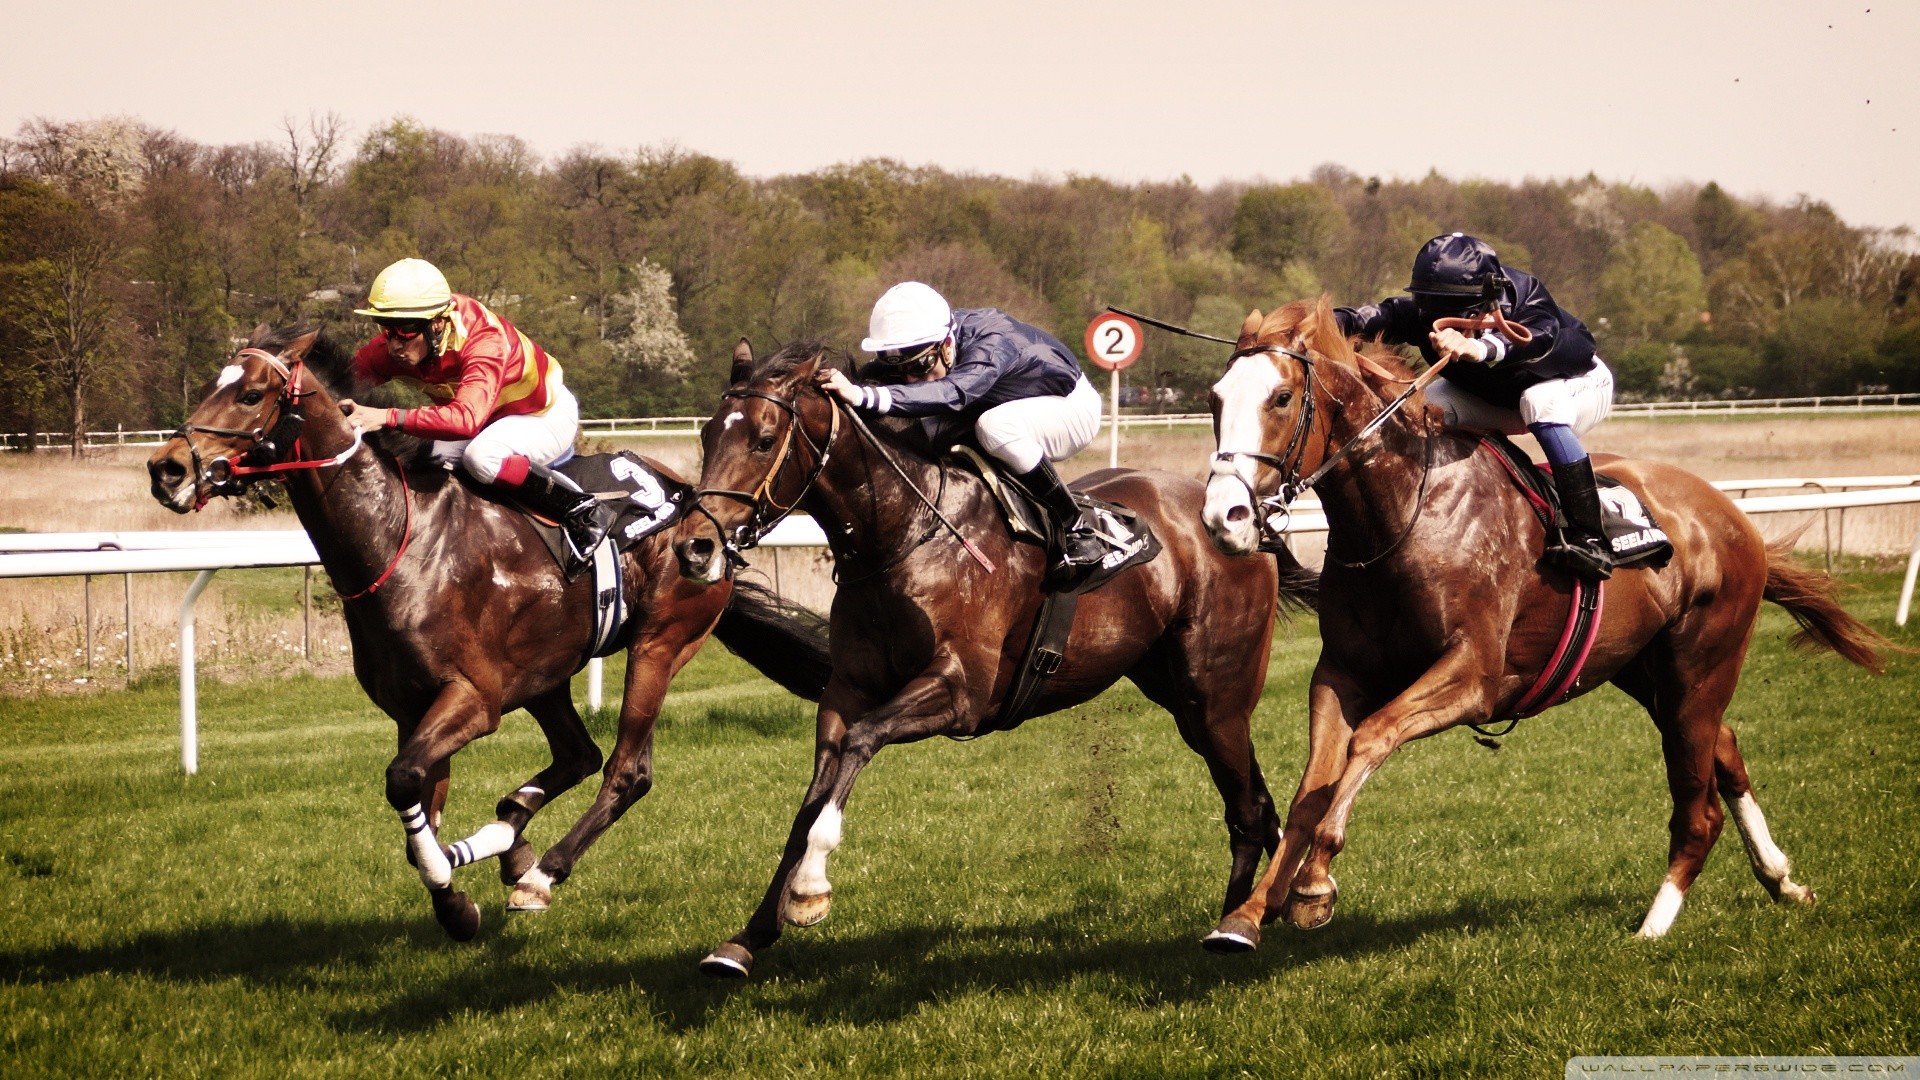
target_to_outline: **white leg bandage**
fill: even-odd
[[[422,880],[429,888],[437,889],[451,886],[452,867],[442,850],[421,805],[415,804],[400,812],[400,818],[407,835],[407,842]]]
[[[473,835],[451,846],[452,855],[451,866],[456,868],[498,856],[511,848],[516,837],[513,827],[505,821],[495,821],[483,826]]]

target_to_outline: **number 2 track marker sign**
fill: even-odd
[[[1088,325],[1084,342],[1090,362],[1111,372],[1110,394],[1111,408],[1110,439],[1110,467],[1118,467],[1120,371],[1138,359],[1142,352],[1143,336],[1141,325],[1132,318],[1108,311],[1096,317]]]

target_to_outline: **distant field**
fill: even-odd
[[[1610,687],[1525,724],[1494,754],[1457,731],[1408,747],[1366,789],[1338,870],[1343,898],[1332,926],[1307,935],[1276,926],[1254,956],[1216,958],[1197,946],[1215,916],[1227,860],[1217,798],[1167,717],[1125,686],[1080,709],[967,745],[940,740],[886,750],[862,779],[833,868],[833,917],[766,950],[752,983],[716,986],[694,972],[698,956],[738,928],[763,887],[810,765],[810,711],[711,646],[677,682],[658,743],[658,787],[587,856],[548,914],[505,919],[491,866],[461,871],[488,921],[476,944],[450,945],[433,924],[380,787],[394,732],[348,680],[298,677],[208,688],[203,704],[202,775],[178,775],[172,686],[0,701],[0,1057],[10,1076],[239,1075],[688,1075],[1546,1077],[1575,1054],[1902,1054],[1920,1045],[1920,798],[1913,712],[1920,662],[1899,657],[1885,680],[1784,647],[1790,621],[1769,608],[1732,715],[1776,836],[1822,904],[1784,909],[1765,900],[1729,828],[1667,940],[1631,938],[1664,868],[1668,803],[1655,735],[1644,715]],[[1271,786],[1284,797],[1303,757],[1302,688],[1318,644],[1308,620],[1281,637],[1255,731]],[[519,714],[456,760],[449,830],[462,835],[544,760],[534,724]],[[1896,578],[1861,574],[1850,607],[1886,627]],[[550,843],[590,797],[583,787],[535,821],[535,843]]]
[[[1710,479],[1920,473],[1920,421],[1910,415],[1827,415],[1633,418],[1609,421],[1588,438],[1593,449],[1679,463]],[[0,529],[39,531],[199,528],[298,528],[290,511],[241,510],[229,499],[185,519],[163,509],[148,496],[144,450],[104,451],[77,463],[62,454],[0,454]],[[299,571],[247,571],[222,573],[200,603],[202,659],[213,673],[282,670],[303,659]],[[65,686],[86,677],[82,585],[76,580],[0,581],[0,692]],[[1833,512],[1824,528],[1818,514],[1776,515],[1762,521],[1763,530],[1774,536],[1806,523],[1802,551],[1819,551],[1830,529],[1846,553],[1885,556],[1905,554],[1920,523],[1920,506]],[[170,666],[178,604],[188,577],[149,574],[133,582],[138,669],[149,671]],[[1131,431],[1122,437],[1123,464],[1202,476],[1212,439],[1206,426]],[[755,553],[752,571],[801,602],[824,609],[833,594],[825,555],[795,550],[778,553]],[[124,678],[121,583],[111,579],[96,582],[94,678]],[[328,608],[312,623],[320,671],[344,671],[344,627]],[[697,442],[681,438],[623,442],[692,476],[699,460]],[[1071,476],[1106,466],[1108,449],[1105,435],[1063,468]],[[1322,550],[1318,537],[1306,536],[1295,546],[1303,559],[1314,563]],[[316,579],[316,595],[329,599],[324,575]]]

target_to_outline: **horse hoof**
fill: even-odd
[[[1817,897],[1812,889],[1789,880],[1782,880],[1775,895],[1776,902],[1785,903],[1794,903],[1806,905],[1813,905],[1817,903]]]
[[[529,869],[537,863],[537,853],[529,843],[523,839],[519,839],[500,857],[499,870],[501,884],[510,887],[516,885]]]
[[[817,925],[828,917],[831,905],[831,890],[817,894],[803,896],[788,892],[782,908],[782,920],[790,926],[803,928]]]
[[[1324,926],[1331,921],[1338,894],[1338,887],[1332,887],[1325,893],[1314,895],[1303,894],[1297,891],[1290,894],[1284,912],[1284,918],[1292,926],[1300,930],[1313,930]]]
[[[1234,954],[1254,951],[1258,946],[1261,934],[1260,929],[1242,915],[1235,914],[1225,917],[1218,926],[1203,939],[1202,945],[1207,951],[1219,954]]]
[[[552,896],[551,891],[519,882],[511,892],[506,904],[506,911],[514,913],[544,912],[550,907]]]
[[[726,942],[700,961],[700,971],[709,977],[717,979],[745,979],[750,975],[753,959],[751,952],[738,944]]]
[[[459,942],[472,941],[477,935],[481,926],[481,914],[479,908],[466,894],[449,889],[431,894],[435,917],[451,940]]]

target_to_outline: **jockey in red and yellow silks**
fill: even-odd
[[[436,354],[419,366],[391,357],[385,328],[354,355],[355,376],[371,384],[396,379],[415,386],[436,404],[428,407],[400,411],[391,425],[410,435],[437,440],[468,440],[500,417],[546,413],[554,404],[558,387],[563,394],[560,367],[546,351],[511,324],[471,297],[454,293],[444,314],[445,328],[436,335]]]
[[[421,259],[404,259],[384,269],[373,281],[367,307],[355,313],[371,317],[382,329],[352,359],[356,383],[369,386],[397,379],[419,388],[434,404],[416,409],[387,409],[349,404],[349,420],[363,432],[390,427],[434,442],[434,456],[446,462],[458,461],[477,481],[511,488],[519,502],[563,524],[573,549],[569,574],[584,566],[605,533],[612,515],[565,477],[546,468],[570,456],[578,429],[578,403],[564,385],[560,364],[529,337],[473,297],[452,293],[441,271]]]

